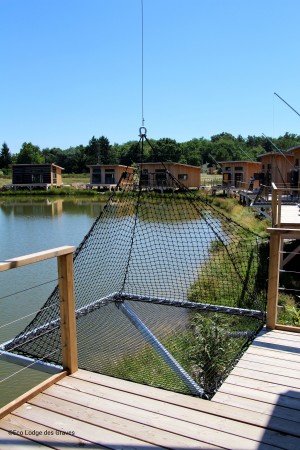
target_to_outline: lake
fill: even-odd
[[[30,197],[0,198],[0,228],[1,232],[0,249],[0,259],[4,260],[65,245],[71,245],[78,246],[103,207],[103,203],[82,199],[67,200]],[[0,344],[11,339],[34,317],[34,313],[40,308],[57,283],[56,259],[0,273],[1,286],[0,299]],[[45,375],[35,370],[23,370],[20,374],[0,383],[0,407],[44,379]],[[0,360],[0,380],[10,377],[15,371],[23,368]],[[22,316],[28,316],[23,320],[16,320]]]

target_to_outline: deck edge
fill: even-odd
[[[10,413],[17,408],[22,405],[35,396],[54,384],[58,381],[67,376],[69,372],[67,371],[63,371],[50,377],[46,380],[36,386],[15,399],[0,409],[0,419],[1,419]]]

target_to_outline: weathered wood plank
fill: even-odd
[[[84,447],[89,448],[93,444],[93,448],[105,448],[89,441],[78,438],[68,434],[61,434],[61,430],[57,430],[51,427],[45,426],[33,421],[22,418],[12,414],[10,414],[1,420],[1,429],[8,431],[15,430],[20,435],[25,434],[26,438],[38,443],[46,445],[59,450],[63,450],[66,448],[80,448]]]
[[[246,377],[239,375],[230,374],[226,381],[226,383],[232,384],[236,386],[248,387],[254,390],[272,393],[279,395],[287,396],[293,398],[300,399],[300,388],[295,388],[289,389],[284,385],[278,384]]]
[[[283,395],[279,395],[272,393],[259,391],[252,389],[248,387],[238,386],[231,384],[227,381],[227,382],[223,384],[219,390],[219,392],[234,395],[238,397],[242,397],[254,400],[272,405],[281,406],[287,408],[293,409],[292,413],[293,415],[293,420],[300,421],[300,399],[296,399],[288,396]],[[299,428],[299,437],[300,435],[300,426]]]
[[[184,448],[199,449],[205,448],[214,449],[219,447],[208,443],[172,433],[156,428],[123,418],[115,414],[111,414],[87,407],[80,404],[75,404],[59,398],[54,398],[45,394],[41,394],[31,401],[31,405],[40,408],[42,412],[46,408],[47,414],[51,411],[55,414],[59,413],[64,419],[82,421],[80,422],[93,427],[100,427],[108,431],[113,432],[118,431],[119,439],[123,438],[132,439],[137,444],[141,446],[146,444],[157,447],[177,448],[181,446]],[[106,439],[102,438],[102,444],[107,446],[110,441]],[[135,417],[139,417],[137,413]],[[91,396],[92,400],[95,397]]]
[[[119,391],[103,386],[94,386],[89,383],[74,379],[70,385],[70,377],[66,382],[59,383],[59,386],[64,386],[64,391],[59,390],[57,385],[47,391],[51,395],[55,395],[68,401],[74,399],[73,389],[80,397],[80,404],[98,409],[114,414],[117,407],[119,416],[126,413],[128,418],[129,404],[132,408],[131,415],[132,420],[144,420],[144,423],[152,424],[176,433],[183,427],[188,436],[198,438],[208,435],[209,442],[219,445],[227,441],[234,445],[236,439],[235,436],[228,437],[225,433],[231,433],[233,429],[235,435],[254,440],[261,439],[261,432],[260,427],[267,426],[269,419],[261,414],[257,415],[256,420],[257,427],[253,427],[237,422],[236,418],[243,415],[241,410],[235,410],[234,421],[226,418],[227,408],[222,409],[224,416],[209,415],[204,405],[213,406],[216,411],[216,405],[211,405],[211,402],[201,401],[204,411],[195,411],[179,406],[169,404],[161,401],[159,397],[159,389],[156,399],[150,398],[144,399],[131,393]],[[294,431],[287,421],[282,421],[279,426],[279,420],[275,425],[281,432]],[[276,432],[276,439],[270,432],[269,435],[265,435],[262,441],[271,444],[278,442],[278,437]],[[248,444],[238,440],[237,447]],[[163,417],[159,418],[155,417],[158,412]],[[137,413],[135,408],[141,408],[141,412]],[[143,417],[146,410],[148,412],[147,416]],[[149,411],[155,415],[149,415]],[[182,424],[182,418],[184,418],[184,424]],[[117,404],[112,405],[112,401]],[[153,424],[150,420],[154,420]]]
[[[269,367],[271,371],[276,372],[277,372],[277,367],[280,368],[295,370],[300,372],[300,354],[299,356],[299,360],[298,362],[279,359],[278,356],[276,358],[273,354],[272,356],[264,354],[258,355],[260,354],[252,354],[251,352],[247,352],[243,357],[243,361],[256,362],[260,364],[264,364],[265,366]]]
[[[63,255],[71,253],[75,251],[75,246],[63,246],[60,247],[35,253],[18,257],[0,262],[0,271],[4,271],[38,262],[57,257]]]
[[[115,430],[112,431],[100,425],[95,426],[87,422],[85,412],[78,418],[68,417],[50,409],[44,409],[34,405],[24,404],[13,413],[30,420],[42,424],[46,426],[50,426],[58,430],[62,429],[66,431],[74,431],[76,437],[86,440],[89,440],[93,443],[105,446],[111,449],[116,449],[118,450],[123,447],[129,450],[135,450],[138,448],[144,448],[146,443],[149,448],[160,448],[160,447],[149,444],[144,441],[132,438],[120,433],[115,422],[114,421]]]
[[[248,360],[244,359],[241,359],[238,363],[237,367],[252,370],[258,372],[264,372],[269,374],[272,376],[276,371],[276,375],[280,375],[285,376],[286,380],[293,379],[298,380],[298,387],[299,385],[299,370],[295,369],[289,369],[283,366],[284,367],[276,367],[276,370],[273,366],[266,364],[262,363]]]
[[[274,417],[282,418],[289,421],[293,421],[295,427],[299,427],[300,420],[300,416],[299,411],[295,411],[294,409],[287,408],[275,405],[271,405],[266,403],[242,397],[221,392],[218,392],[214,397],[214,401],[217,402],[228,405],[237,406],[243,409],[248,409],[254,411],[258,411],[269,416],[270,420]],[[299,446],[299,439],[298,444]]]
[[[97,391],[101,397],[117,401],[121,401],[120,396],[123,392],[131,394],[130,400],[132,405],[139,406],[139,399],[141,406],[155,412],[158,411],[170,416],[179,418],[184,417],[192,422],[201,423],[201,417],[199,413],[204,413],[204,424],[208,426],[209,423],[212,428],[218,423],[218,417],[232,419],[236,424],[237,416],[239,422],[255,425],[259,427],[267,427],[269,422],[269,417],[259,412],[253,412],[238,408],[206,401],[166,391],[145,386],[137,385],[138,388],[142,388],[147,397],[141,395],[142,391],[136,396],[135,388],[136,384],[131,382],[110,378],[103,375],[95,374],[83,371],[79,371],[74,378],[78,379],[79,376],[83,378],[91,378],[98,383],[102,380],[105,385],[110,384],[114,387],[109,387],[102,385],[100,390],[98,384],[90,383],[83,385],[75,384],[76,388],[76,392],[83,390],[91,393]],[[285,420],[275,418],[272,422],[272,430],[286,433],[290,432],[293,434],[295,428],[290,426],[289,422]],[[59,385],[67,385],[69,380],[74,377],[68,377],[65,383],[59,383]],[[122,390],[118,390],[117,385],[122,389],[126,386],[126,390]],[[189,416],[186,408],[192,413]],[[154,400],[152,403],[148,400]]]
[[[45,450],[45,446],[41,444],[34,442],[31,441],[21,436],[19,436],[15,434],[9,434],[8,431],[4,430],[0,428],[0,448],[4,450],[4,449],[11,450],[20,450],[24,448],[31,450],[29,449],[39,450],[37,449]],[[54,448],[56,447],[51,447]]]
[[[67,371],[62,372],[54,375],[48,378],[44,381],[38,385],[28,391],[0,409],[0,419],[8,414],[19,406],[23,404],[31,398],[43,391],[53,384],[57,381],[67,376]]]
[[[279,361],[289,361],[299,363],[300,361],[300,354],[290,353],[274,349],[270,349],[259,346],[253,345],[251,345],[247,350],[246,354],[260,355],[273,358]]]
[[[255,337],[255,342],[266,342],[275,343],[282,346],[283,347],[292,347],[294,348],[296,352],[300,347],[300,341],[292,338],[288,338],[284,333],[283,336],[279,336],[276,334],[265,334],[256,338]],[[281,331],[279,330],[275,330],[279,332]]]
[[[282,375],[279,375],[262,371],[256,371],[248,368],[244,368],[239,366],[236,366],[231,373],[231,374],[244,377],[251,378],[254,380],[258,380],[267,382],[273,384],[278,384],[284,386],[286,390],[293,389],[299,389],[299,379],[295,378],[289,378]]]

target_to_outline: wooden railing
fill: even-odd
[[[300,332],[300,327],[285,325],[281,325],[277,323],[279,288],[280,271],[283,263],[282,252],[284,239],[300,239],[300,229],[292,229],[282,228],[269,228],[268,231],[270,234],[270,243],[269,266],[268,292],[267,309],[267,328],[274,329],[279,329],[289,331]]]
[[[61,329],[62,353],[62,361],[63,369],[60,373],[53,375],[46,380],[0,409],[0,418],[6,415],[20,405],[21,405],[65,376],[78,370],[77,340],[76,333],[75,303],[74,296],[73,259],[74,246],[64,246],[3,261],[0,262],[0,272],[13,269],[47,260],[53,258],[57,258],[58,268],[58,281],[60,305]]]
[[[300,195],[300,190],[296,188],[288,186],[281,186],[272,182],[272,227],[280,227],[282,222],[282,207],[283,203],[299,203]]]
[[[22,267],[30,264],[39,262],[53,258],[57,258],[58,268],[58,281],[60,304],[61,328],[62,352],[62,357],[63,369],[73,374],[78,368],[77,348],[76,329],[74,290],[73,267],[73,253],[76,247],[70,246],[61,247],[11,259],[0,262],[0,272]]]

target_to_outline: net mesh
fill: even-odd
[[[187,189],[166,170],[163,175],[147,185],[140,175],[124,173],[116,189],[74,255],[74,271],[79,367],[104,374],[180,392],[210,398],[234,365],[243,350],[263,324],[266,298],[266,264],[260,263],[265,260],[268,242],[234,223],[214,208],[206,197]],[[60,336],[59,295],[57,287],[34,319],[14,340],[7,344],[5,350],[40,359],[53,352],[53,347],[60,350],[49,362],[62,364]]]

